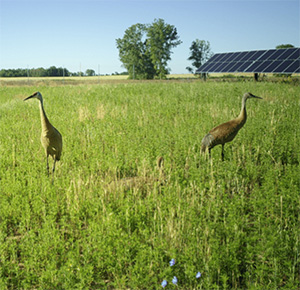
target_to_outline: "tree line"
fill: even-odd
[[[0,77],[53,77],[74,76],[95,76],[96,74],[94,70],[90,69],[88,69],[84,72],[71,72],[66,68],[51,66],[51,67],[47,69],[40,67],[42,68],[21,69],[23,68],[13,69],[1,69],[0,72]]]
[[[1,69],[0,72],[0,77],[29,77],[27,76],[34,77],[47,77],[52,76],[50,77],[61,76],[68,76],[73,75],[66,68],[51,66],[50,68],[46,69],[41,67],[41,68],[21,69],[22,68],[16,69]]]
[[[94,70],[92,69],[88,69],[84,72],[71,72],[66,68],[51,66],[50,68],[46,69],[41,67],[39,68],[24,69],[20,68],[16,69],[1,69],[0,72],[0,77],[53,77],[74,76],[95,76],[96,74]],[[116,72],[115,74],[120,74]],[[125,73],[120,73],[123,74],[127,74]]]

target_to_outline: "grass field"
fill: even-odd
[[[167,289],[300,289],[300,249],[299,245],[300,227],[300,182],[299,178],[300,144],[299,118],[300,114],[300,87],[291,84],[242,82],[136,82],[50,86],[45,84],[0,86],[0,289],[162,289],[161,282],[167,280]],[[200,154],[201,139],[214,126],[237,116],[240,110],[242,94],[248,91],[264,99],[247,101],[248,120],[234,141],[225,146],[225,161],[221,162],[221,146],[214,147],[211,160]],[[64,143],[62,158],[57,164],[53,185],[46,172],[46,159],[40,141],[41,125],[37,100],[22,101],[37,90],[42,93],[46,112],[51,122],[62,134]],[[156,167],[156,158],[163,155],[163,180],[157,180],[159,173]],[[125,188],[119,180],[131,177],[138,181]],[[174,276],[178,279],[177,286],[171,282]],[[169,266],[170,259],[175,259],[175,265]],[[199,271],[202,277],[195,278]]]
[[[130,83],[137,82],[139,83],[144,82],[153,82],[153,80],[147,80],[143,81],[139,80],[128,80],[128,75],[104,75],[106,76],[100,75],[102,76],[93,76],[89,77],[85,76],[79,77],[5,77],[0,78],[0,85],[5,86],[21,86],[19,85],[28,86],[48,86],[75,85],[110,84],[114,84],[130,82]],[[184,79],[195,80],[198,78],[191,74],[176,74],[172,75],[168,75],[167,79],[177,80]]]

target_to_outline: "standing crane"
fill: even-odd
[[[59,161],[61,156],[62,148],[62,137],[59,131],[53,126],[52,126],[47,117],[44,109],[42,96],[40,92],[37,92],[23,100],[25,101],[29,99],[34,98],[38,99],[40,101],[39,105],[40,109],[41,123],[42,127],[41,140],[42,146],[44,147],[47,158],[47,171],[49,176],[49,164],[48,159],[49,155],[51,155],[54,161],[52,171],[53,177],[54,179],[54,174],[56,161]]]
[[[224,147],[225,143],[231,142],[245,123],[247,119],[246,104],[247,99],[251,98],[255,98],[262,99],[261,97],[258,97],[250,93],[244,93],[242,100],[242,106],[241,111],[238,117],[232,120],[222,124],[210,130],[208,134],[202,139],[201,152],[209,151],[209,156],[211,153],[211,149],[217,145],[222,144],[222,160],[224,160]]]

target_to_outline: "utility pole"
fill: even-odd
[[[98,63],[98,81],[100,85],[100,65]]]
[[[135,78],[135,65],[133,65],[133,81]]]
[[[28,64],[27,67],[27,84],[29,84],[29,73]]]

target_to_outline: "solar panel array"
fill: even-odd
[[[273,49],[267,50],[247,51],[241,52],[219,53],[212,56],[207,62],[197,69],[196,73],[235,73],[239,72],[256,73],[285,73],[289,74],[294,73],[300,73],[300,48],[289,48],[285,49]]]

